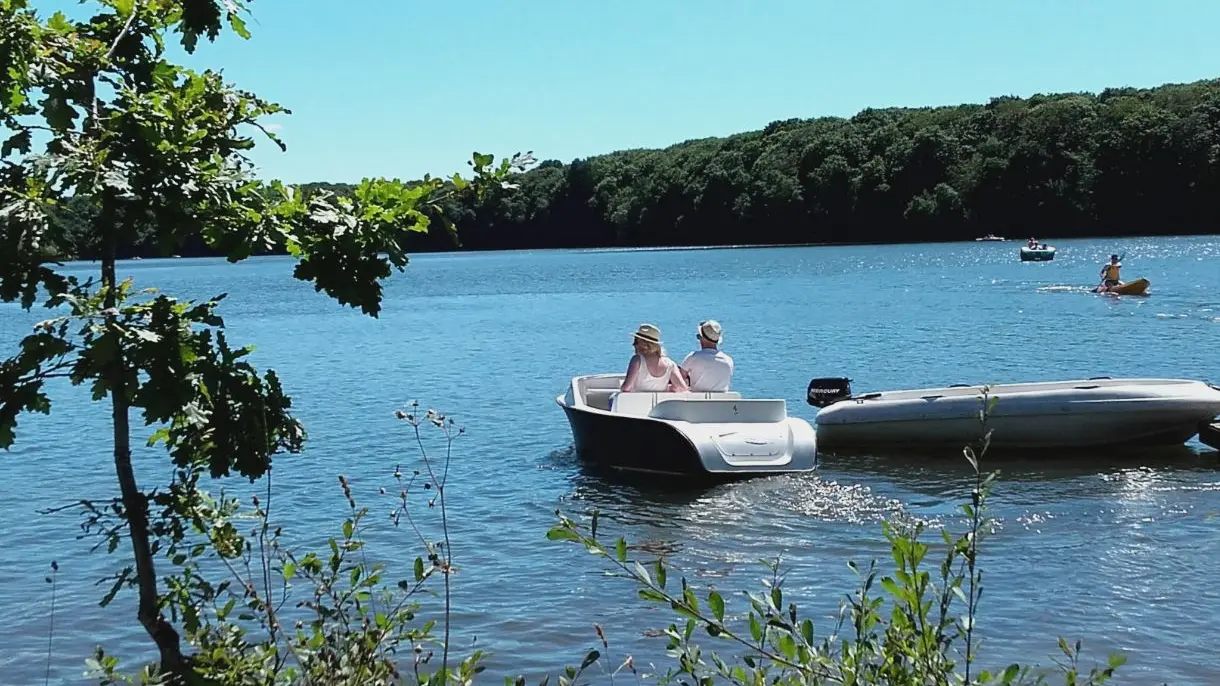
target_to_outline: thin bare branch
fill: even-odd
[[[129,33],[140,10],[140,2],[137,0],[133,3],[130,14],[119,33],[112,42],[104,58],[103,62],[108,62],[112,59],[114,54],[123,38]]]

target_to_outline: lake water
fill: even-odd
[[[256,343],[255,363],[277,369],[311,435],[305,454],[276,462],[276,504],[288,536],[311,540],[337,530],[345,508],[335,477],[344,473],[381,522],[392,504],[376,496],[397,463],[415,460],[410,433],[391,413],[413,399],[451,414],[468,428],[456,445],[449,494],[458,575],[454,600],[458,636],[491,651],[490,684],[511,673],[537,677],[579,660],[595,643],[593,621],[606,628],[615,660],[634,653],[638,665],[663,659],[664,639],[647,636],[674,619],[638,599],[626,583],[602,577],[597,559],[543,538],[557,506],[573,516],[600,508],[606,531],[662,552],[689,578],[728,590],[756,588],[758,558],[782,555],[789,572],[785,593],[826,630],[842,596],[855,588],[846,561],[888,560],[879,521],[895,514],[955,525],[953,509],[968,492],[967,467],[959,460],[916,462],[888,456],[824,459],[818,474],[753,480],[691,492],[668,493],[605,479],[582,468],[572,455],[570,430],[554,399],[573,375],[625,369],[633,329],[644,320],[660,326],[672,357],[689,351],[699,319],[715,317],[725,326],[725,348],[736,360],[735,388],[746,394],[786,398],[791,412],[813,419],[803,393],[811,376],[850,375],[857,390],[1100,376],[1170,376],[1220,380],[1220,237],[1063,241],[1053,263],[1019,263],[1017,242],[811,248],[422,254],[388,284],[383,315],[375,320],[341,307],[290,276],[291,260],[151,260],[121,265],[138,287],[156,286],[184,298],[230,293],[222,308],[233,344]],[[1205,683],[1220,673],[1212,643],[1220,627],[1220,590],[1214,582],[1220,553],[1220,473],[1216,453],[1194,442],[1178,453],[1117,460],[1083,454],[1078,462],[1006,461],[992,504],[1000,529],[984,548],[983,665],[993,668],[1014,660],[1049,664],[1059,635],[1083,640],[1087,659],[1122,649],[1131,657],[1121,683]],[[0,560],[0,668],[7,684],[42,682],[46,665],[51,597],[44,577],[58,560],[52,681],[77,682],[95,644],[132,661],[150,656],[129,595],[102,610],[95,581],[126,564],[128,548],[109,556],[79,539],[76,514],[38,515],[39,509],[116,492],[104,408],[70,387],[59,394],[53,415],[21,418],[17,446],[4,459]],[[1149,277],[1151,296],[1115,298],[1090,294],[1101,263],[1112,252],[1125,253],[1124,278]],[[7,356],[30,325],[48,314],[0,305],[0,349]],[[380,528],[374,552],[405,564],[419,552],[411,536]],[[167,461],[140,455],[142,485],[166,483]]]

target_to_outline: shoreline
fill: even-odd
[[[427,250],[408,252],[408,257],[412,259],[427,255],[451,256],[456,255],[534,252],[611,253],[690,251],[711,250],[747,250],[793,248],[899,246],[940,245],[954,243],[964,243],[1017,245],[1024,244],[1024,238],[1007,238],[1002,241],[980,241],[973,239],[955,239],[885,242],[820,242],[798,243],[747,243],[720,245],[567,247],[485,248],[479,249]],[[1220,238],[1220,228],[1214,233],[1113,235],[1085,236],[1059,239],[1039,237],[1040,242],[1053,243],[1106,240],[1117,241],[1195,238]],[[169,255],[165,256],[139,256],[120,258],[119,262],[125,263],[149,261],[164,262],[175,260],[226,259],[218,255],[200,255],[194,256]],[[98,263],[98,259],[59,258],[47,260],[43,264]],[[270,253],[259,255],[253,255],[243,261],[259,258],[270,258],[291,257],[286,253]]]

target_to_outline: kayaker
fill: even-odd
[[[1109,263],[1105,264],[1101,270],[1100,275],[1103,279],[1102,284],[1106,287],[1113,287],[1121,284],[1120,275],[1121,265],[1118,254],[1111,254]]]
[[[698,324],[697,331],[697,339],[700,344],[700,349],[689,353],[680,365],[682,372],[689,384],[691,391],[728,392],[734,368],[733,358],[718,348],[723,336],[721,325],[715,320],[706,320]]]

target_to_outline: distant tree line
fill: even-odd
[[[446,207],[457,226],[457,237],[443,230],[413,237],[412,250],[484,249],[809,243],[888,243],[969,239],[988,233],[1020,238],[1220,233],[1220,79],[1146,89],[1112,88],[1097,94],[1079,93],[993,98],[989,103],[925,108],[867,109],[850,118],[828,117],[774,121],[760,131],[688,141],[658,150],[626,150],[564,163],[551,159],[516,177],[519,189],[491,193],[478,203]],[[352,186],[339,183],[302,184],[305,192],[350,193]],[[155,245],[133,245],[133,254],[155,254]],[[189,254],[206,254],[202,241],[185,249]],[[79,255],[80,241],[63,248]],[[86,211],[85,202],[64,215]]]

